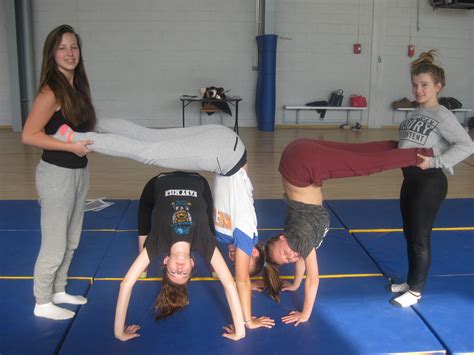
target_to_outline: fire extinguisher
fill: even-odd
[[[413,44],[409,44],[408,47],[408,55],[409,57],[413,57],[415,54],[415,45]]]

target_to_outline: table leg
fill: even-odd
[[[240,102],[236,101],[235,119],[234,130],[237,134],[239,133],[238,120],[238,103]]]
[[[185,126],[185,103],[186,102],[182,101],[182,125],[184,129]]]

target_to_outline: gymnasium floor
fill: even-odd
[[[220,337],[222,327],[231,321],[220,282],[209,278],[210,270],[198,260],[194,281],[190,285],[190,305],[182,312],[160,323],[154,321],[151,314],[152,304],[160,286],[154,278],[139,281],[134,290],[128,315],[128,322],[142,325],[141,337],[124,344],[113,337],[114,310],[120,281],[136,255],[136,201],[149,178],[164,170],[131,161],[94,154],[89,155],[91,178],[90,198],[108,197],[113,199],[114,205],[100,212],[87,212],[80,246],[72,262],[68,291],[88,296],[89,303],[81,307],[71,307],[78,315],[71,321],[51,321],[33,316],[32,273],[40,243],[39,212],[33,176],[42,151],[21,144],[20,134],[7,129],[0,129],[0,233],[0,355],[23,354],[205,354],[294,354],[474,353],[474,156],[456,166],[454,176],[448,176],[449,186],[448,196],[437,219],[433,239],[433,262],[429,281],[421,303],[409,309],[398,309],[389,304],[390,295],[385,289],[389,277],[404,277],[406,270],[406,255],[397,200],[402,179],[399,169],[364,177],[331,180],[324,184],[326,204],[331,212],[331,230],[318,252],[321,280],[315,307],[310,321],[297,327],[282,324],[278,319],[289,311],[300,308],[303,301],[303,284],[297,292],[283,294],[281,303],[277,305],[263,294],[254,294],[254,315],[269,315],[277,321],[273,329],[258,329],[247,332],[247,337],[238,343]],[[240,134],[247,148],[261,240],[281,231],[285,210],[280,179],[277,168],[281,152],[295,138],[311,138],[350,142],[398,139],[395,129],[366,129],[359,131],[303,127],[278,129],[273,132],[260,132],[253,128],[241,127]],[[282,268],[283,275],[292,276],[292,267]],[[203,174],[212,183],[211,174]],[[150,277],[160,276],[151,270]]]
[[[220,336],[222,326],[231,321],[221,284],[210,277],[210,270],[199,260],[190,287],[190,305],[172,318],[156,323],[151,314],[153,301],[159,289],[156,263],[150,269],[149,278],[138,282],[133,293],[128,314],[128,323],[141,324],[141,337],[123,344],[113,337],[114,311],[120,280],[135,257],[137,200],[112,200],[115,204],[101,212],[86,212],[83,236],[71,267],[69,291],[87,296],[89,304],[79,307],[70,307],[78,313],[74,319],[65,321],[51,321],[33,316],[32,272],[40,241],[39,220],[39,206],[35,200],[0,200],[0,286],[1,290],[0,315],[3,325],[0,329],[0,354],[248,354],[306,354],[461,353],[474,352],[474,229],[472,217],[474,199],[451,199],[444,202],[433,233],[433,265],[422,302],[414,307],[406,309],[395,308],[388,302],[391,296],[384,288],[389,277],[399,278],[406,274],[406,257],[397,200],[329,200],[325,203],[331,213],[331,229],[318,252],[321,280],[315,307],[310,321],[295,328],[277,321],[273,329],[258,329],[247,332],[247,337],[239,342],[232,342]],[[281,231],[286,205],[281,199],[259,199],[256,204],[261,240]],[[278,306],[262,293],[253,295],[253,307],[255,315],[267,315],[277,320],[289,311],[302,307],[304,285],[296,292],[283,294]],[[292,266],[282,268],[282,275],[292,276]]]

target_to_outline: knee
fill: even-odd
[[[412,244],[412,248],[416,255],[420,256],[421,257],[429,256],[431,251],[430,249],[430,245],[429,238],[421,238],[417,240]]]
[[[233,130],[225,126],[219,125],[215,125],[213,135],[219,137],[224,140],[229,140],[234,138],[237,136],[238,136]]]
[[[77,249],[79,245],[80,241],[80,235],[76,238],[72,238],[68,240],[67,245],[67,250],[73,250],[73,251]]]
[[[65,251],[59,251],[55,252],[50,252],[44,253],[46,252],[40,252],[37,262],[37,266],[41,267],[42,270],[47,273],[52,273],[56,271],[60,266],[62,263],[64,259]]]

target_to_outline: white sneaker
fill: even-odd
[[[65,292],[61,292],[53,294],[52,298],[52,302],[55,304],[65,304],[82,305],[87,303],[87,298],[84,297],[79,295],[72,295],[68,294]]]
[[[396,297],[389,301],[392,305],[405,308],[405,307],[409,307],[418,303],[418,302],[421,298],[421,294],[417,294],[413,292],[408,290],[408,291],[397,297]]]
[[[55,305],[51,302],[48,303],[39,305],[40,304],[36,304],[34,310],[34,315],[38,317],[42,317],[54,320],[64,320],[69,319],[74,317],[75,313],[67,309],[59,307]]]
[[[401,283],[399,284],[391,284],[387,286],[387,290],[390,292],[394,293],[398,293],[405,292],[409,290],[409,285],[406,283]]]

